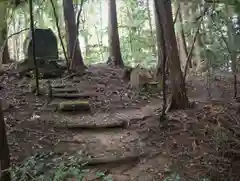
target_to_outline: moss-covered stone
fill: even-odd
[[[75,101],[65,101],[58,104],[57,109],[59,111],[89,111],[90,109],[90,105],[88,101],[84,100],[79,100]]]

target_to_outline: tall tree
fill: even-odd
[[[85,67],[82,56],[79,41],[77,35],[77,26],[75,20],[75,16],[73,4],[73,0],[63,0],[63,6],[65,25],[67,38],[68,54],[70,61],[70,67],[68,67],[72,70],[83,70]]]
[[[154,41],[153,29],[152,22],[151,13],[150,4],[150,0],[147,0],[146,2],[147,10],[147,14],[150,31],[150,35],[153,43]],[[156,47],[154,43],[150,46],[152,46],[152,53],[155,57],[156,53]]]
[[[182,12],[182,8],[184,8],[184,6],[182,6],[181,2],[179,2],[175,1],[174,3],[175,9],[179,8],[179,12],[176,18],[176,29],[177,29],[176,33],[178,45],[180,59],[181,63],[181,67],[183,68],[186,64],[188,54],[187,50],[187,46],[185,37],[184,32],[183,19]],[[189,66],[191,69],[191,61],[189,61]]]
[[[195,70],[198,71],[201,69],[201,64],[203,59],[201,52],[203,44],[201,35],[200,30],[201,32],[201,25],[199,31],[199,32],[197,36],[196,37],[195,45],[193,50],[194,54],[194,57],[192,61],[192,65]],[[201,13],[200,7],[197,3],[197,5],[195,5],[192,3],[190,3],[189,16],[190,17],[188,21],[189,21],[194,24],[195,23],[197,18],[198,18],[200,13]],[[192,32],[192,36],[193,38],[195,33],[193,30]]]
[[[231,67],[233,75],[234,81],[234,98],[238,97],[237,96],[237,73],[236,62],[237,54],[235,46],[236,47],[237,47],[236,44],[234,37],[236,37],[235,34],[232,21],[231,21],[232,19],[231,18],[234,13],[229,7],[228,4],[225,4],[225,9],[227,17],[227,32],[229,41],[229,45],[228,46],[230,50],[230,51]]]
[[[5,41],[6,23],[5,19],[7,11],[8,3],[7,1],[0,1],[0,66],[2,63],[3,59],[3,55],[5,47],[4,45]]]
[[[6,131],[5,127],[5,123],[3,115],[1,99],[0,101],[0,180],[3,181],[10,181],[11,179],[10,172],[6,169],[9,169],[10,165],[10,157],[8,144],[7,139]]]
[[[154,0],[154,10],[156,30],[156,34],[157,48],[157,74],[161,74],[164,72],[161,70],[162,66],[162,51],[164,48],[163,49],[163,45],[164,47],[163,42],[161,38],[161,28],[159,23],[158,10],[159,12],[158,6],[155,2]]]
[[[170,76],[172,92],[170,102],[168,108],[169,109],[174,109],[187,108],[189,105],[189,103],[186,91],[185,84],[183,76],[180,65],[180,61],[178,53],[177,43],[174,28],[172,13],[171,0],[166,1],[164,0],[158,0],[160,1],[155,0],[155,2],[156,8],[158,12],[156,13],[161,17],[159,17],[162,23],[162,28],[165,40],[166,54],[169,67],[170,71]]]
[[[120,47],[119,35],[118,28],[117,17],[116,4],[116,0],[108,0],[109,5],[108,10],[108,19],[108,29],[109,47],[109,61],[115,66],[123,67],[124,65],[121,54]]]
[[[9,63],[10,61],[10,59],[8,47],[8,41],[6,40],[7,38],[7,26],[2,30],[3,32],[2,33],[4,41],[5,39],[4,45],[1,46],[3,46],[2,49],[3,53],[2,51],[2,63]]]

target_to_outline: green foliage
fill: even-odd
[[[83,180],[89,173],[89,169],[88,171],[85,167],[86,163],[82,163],[81,159],[77,157],[69,157],[67,160],[62,157],[57,157],[52,153],[48,153],[50,154],[37,154],[27,159],[22,165],[13,167],[11,170],[12,174],[12,181],[64,181],[68,178],[74,178],[79,181]],[[111,178],[107,176],[104,173],[100,172],[95,176],[97,177],[102,181],[111,181]]]
[[[172,173],[173,174],[169,174],[171,175],[167,177],[162,181],[180,181],[181,179],[180,175],[176,173]],[[201,178],[199,179],[195,181],[211,181],[209,179],[205,178]]]
[[[145,67],[152,67],[156,66],[156,44],[153,5],[153,0],[125,0],[123,1],[117,1],[117,9],[119,33],[121,50],[123,59],[126,65],[135,66],[139,64]],[[209,3],[209,10],[200,29],[200,38],[203,44],[198,47],[201,58],[209,61],[212,68],[217,70],[220,69],[229,69],[229,51],[225,42],[229,43],[228,31],[234,35],[234,43],[235,51],[239,51],[240,43],[240,35],[237,35],[237,30],[227,30],[227,23],[229,18],[226,12],[226,6],[231,5],[234,15],[240,15],[240,0],[234,0],[230,1],[226,0],[222,0],[222,3],[217,3],[212,7]],[[108,55],[108,5],[106,1],[88,0],[83,0],[83,7],[80,19],[79,36],[81,50],[86,64],[106,62]],[[200,0],[191,3],[186,7],[182,7],[183,13],[183,23],[184,33],[186,37],[188,51],[190,49],[197,26],[196,20],[200,14]],[[34,0],[34,4],[35,26],[43,28],[51,28],[57,35],[57,30],[55,24],[55,20],[50,2],[50,0]],[[9,13],[8,18],[8,35],[29,27],[29,17],[27,5],[23,5],[15,9],[14,13]],[[54,2],[57,11],[62,37],[66,46],[65,28],[64,23],[62,1],[58,0]],[[15,54],[22,52],[12,47],[16,46],[21,49],[26,33],[24,32],[9,41],[10,48],[13,48]],[[74,6],[76,14],[79,11],[82,0],[74,0]],[[59,40],[59,52],[62,54]],[[236,27],[237,23],[231,22]],[[193,59],[198,54],[194,53]],[[149,21],[149,10],[150,12],[150,24]],[[228,40],[226,42],[222,39]],[[175,6],[173,13],[176,9]]]
[[[180,181],[181,180],[179,175],[176,173],[174,173],[172,174],[163,180],[166,181]]]
[[[153,40],[154,39],[151,35],[151,28],[154,28],[147,25],[149,20],[147,14],[147,7],[145,1],[128,0],[124,0],[125,5],[120,8],[119,14],[120,18],[119,23],[119,27],[121,27],[120,32],[120,38],[122,54],[125,63],[131,66],[136,66],[138,63],[145,67],[151,67],[156,65],[156,54],[153,54],[153,50],[152,45],[154,45]],[[150,61],[154,59],[154,63]]]

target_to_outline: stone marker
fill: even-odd
[[[62,75],[64,71],[64,68],[59,65],[58,62],[58,45],[56,36],[50,28],[46,29],[35,28],[35,39],[36,57],[37,61],[40,75],[44,78],[47,78],[58,77]],[[21,66],[24,72],[25,71],[32,70],[34,67],[34,63],[32,53],[32,35],[30,31],[24,42],[24,51],[25,59]]]
[[[58,48],[57,39],[54,33],[50,28],[46,29],[35,28],[35,33],[36,51],[36,57],[40,59],[58,59]],[[24,42],[24,54],[26,59],[32,60],[32,38],[31,31],[30,31]]]

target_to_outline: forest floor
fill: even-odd
[[[212,180],[238,180],[240,163],[238,159],[240,155],[240,107],[233,98],[233,81],[230,74],[212,76],[207,89],[205,78],[193,76],[187,80],[188,93],[190,101],[196,101],[193,109],[170,111],[167,116],[167,125],[163,126],[159,121],[159,110],[161,110],[162,98],[160,94],[140,93],[131,89],[121,80],[122,70],[115,69],[101,65],[89,67],[85,75],[56,80],[52,80],[55,86],[60,84],[69,89],[76,88],[78,92],[90,102],[91,113],[62,113],[54,110],[49,106],[47,96],[36,97],[30,90],[29,85],[31,81],[28,77],[20,78],[13,71],[9,71],[0,77],[0,94],[4,101],[5,117],[12,164],[18,164],[23,163],[25,159],[32,156],[49,159],[53,162],[58,162],[72,158],[80,157],[89,170],[84,180],[100,180],[101,175],[95,176],[98,171],[111,176],[113,181],[160,181],[170,177],[176,177],[172,180],[201,180],[208,178]],[[55,97],[50,104],[53,105],[65,100]],[[29,171],[27,175],[32,178],[40,174]],[[35,156],[40,152],[42,156]]]

